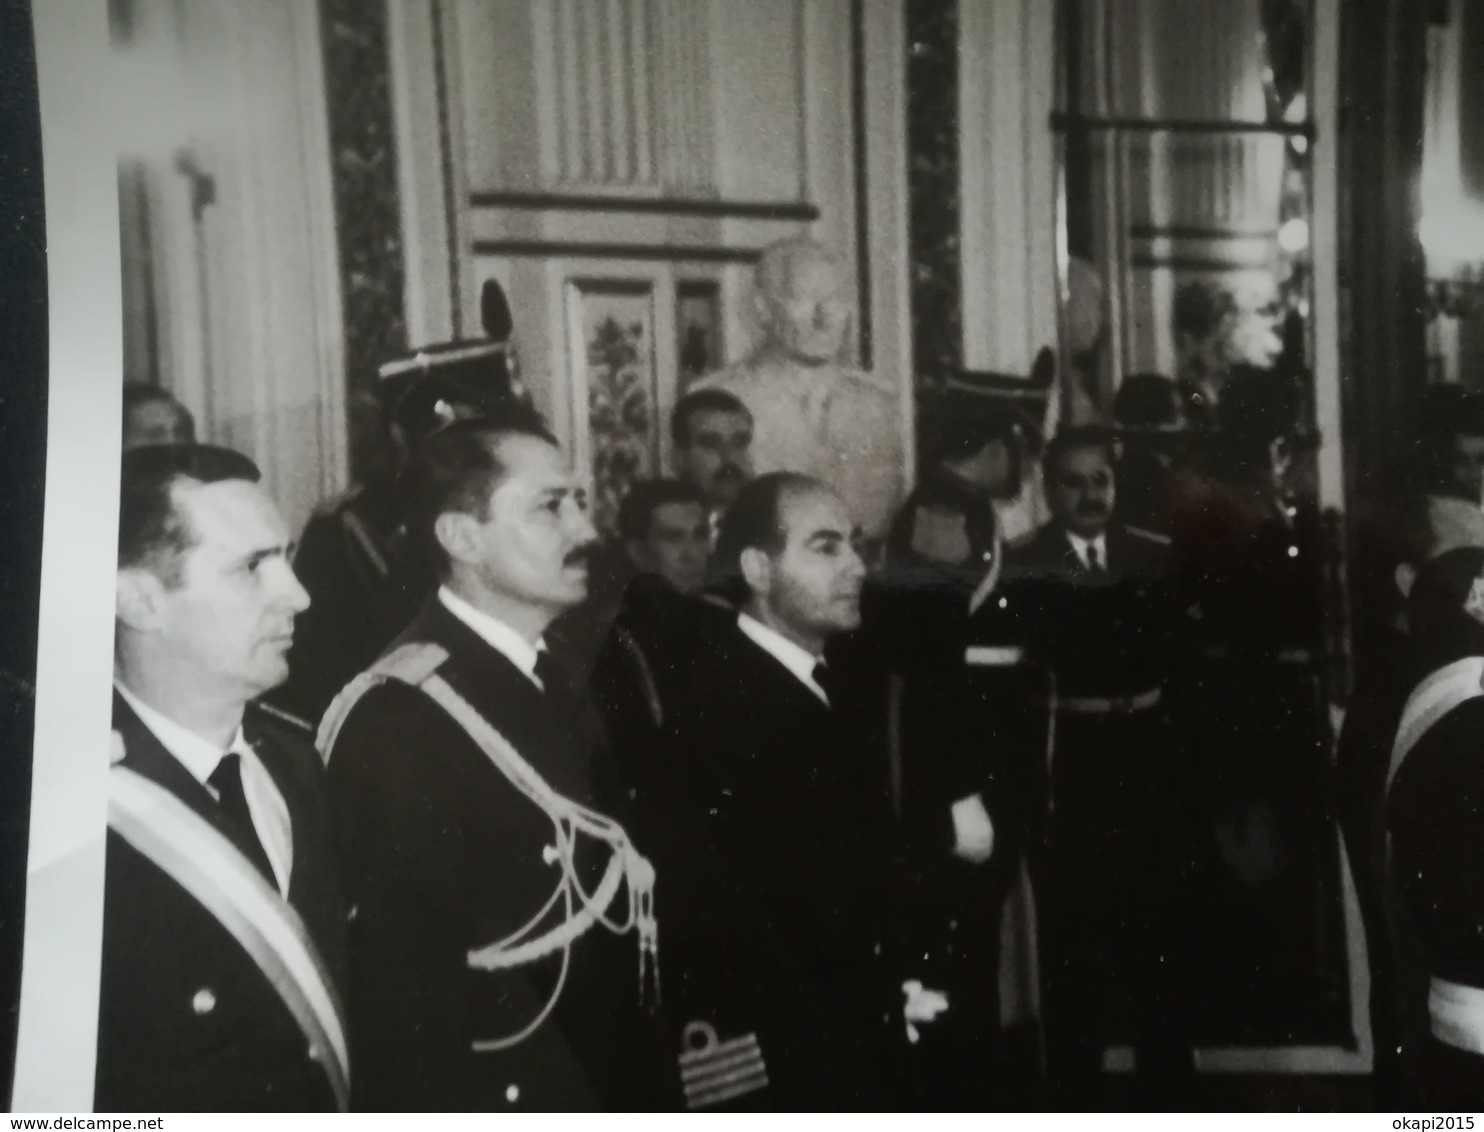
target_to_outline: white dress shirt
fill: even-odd
[[[1089,548],[1095,549],[1098,558],[1099,568],[1106,573],[1109,568],[1108,563],[1105,534],[1100,534],[1089,541],[1069,530],[1065,532],[1084,568],[1091,569],[1091,564],[1089,558]]]
[[[292,825],[287,805],[272,777],[245,738],[240,726],[226,752],[210,741],[170,719],[143,702],[116,680],[115,688],[146,727],[169,753],[178,761],[216,798],[218,792],[207,782],[226,753],[240,755],[243,790],[256,834],[267,856],[280,892],[286,895],[289,889],[293,858]]]
[[[538,640],[534,645],[501,619],[478,609],[445,586],[441,586],[437,597],[450,612],[514,665],[539,688],[545,689],[536,673],[538,657],[545,647],[544,641]]]
[[[829,699],[823,688],[814,679],[814,669],[823,660],[746,613],[740,613],[738,620],[739,628],[752,640],[777,660],[828,707]]]

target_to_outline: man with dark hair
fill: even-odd
[[[138,448],[123,455],[115,634],[114,764],[109,774],[109,819],[95,1107],[102,1111],[299,1111],[344,1108],[347,1097],[347,1043],[338,1005],[345,929],[328,830],[322,767],[307,737],[252,701],[284,679],[294,619],[309,603],[287,562],[287,535],[250,459],[225,449],[186,445]]]
[[[670,423],[674,464],[678,478],[703,492],[716,518],[725,510],[752,476],[751,448],[753,433],[753,417],[741,400],[723,389],[704,389],[692,392],[681,398],[672,412]]]
[[[652,480],[635,483],[621,503],[618,518],[618,532],[633,568],[641,574],[660,577],[681,593],[694,593],[704,584],[710,541],[708,501],[693,485],[676,480]]]
[[[742,609],[719,625],[710,646],[693,659],[689,689],[665,721],[665,739],[690,770],[668,803],[667,835],[657,851],[664,880],[668,1003],[692,1040],[686,1094],[692,1108],[731,1100],[783,1110],[849,1110],[898,1105],[895,1076],[903,1042],[903,955],[893,937],[899,911],[885,747],[868,722],[881,710],[881,692],[830,645],[858,627],[865,567],[855,548],[858,532],[837,495],[818,481],[788,472],[756,479],[741,492],[723,520],[718,549]],[[932,996],[913,985],[910,1018],[933,1014]]]
[[[630,1109],[654,1104],[644,1008],[654,996],[653,871],[615,816],[620,802],[591,708],[545,648],[544,633],[558,614],[584,600],[595,535],[583,490],[550,434],[527,416],[454,423],[421,444],[414,470],[414,534],[435,556],[441,585],[386,654],[336,698],[320,728],[348,896],[351,904],[349,1006],[358,1059],[356,1106],[369,1110]]]
[[[274,698],[284,708],[316,722],[337,692],[375,659],[412,618],[435,582],[408,541],[407,469],[419,442],[453,422],[497,412],[528,411],[523,390],[512,383],[502,343],[475,342],[428,348],[384,364],[376,391],[380,433],[378,449],[361,482],[319,506],[306,525],[293,563],[313,601],[290,654],[291,678]]]
[[[1027,656],[1054,676],[1050,701],[1056,716],[1049,775],[1044,846],[1032,856],[1041,916],[1048,1060],[1054,1104],[1099,1107],[1098,1078],[1104,1048],[1115,1038],[1112,986],[1132,986],[1135,1000],[1132,1038],[1141,1079],[1151,1085],[1163,1075],[1190,1070],[1173,974],[1184,957],[1173,932],[1173,888],[1183,846],[1178,835],[1180,782],[1165,735],[1164,686],[1170,667],[1170,621],[1161,579],[1163,546],[1113,519],[1116,494],[1112,439],[1102,430],[1081,428],[1062,431],[1049,443],[1042,471],[1052,518],[1025,547],[1008,556],[1009,585],[999,600],[1023,611]]]
[[[162,444],[187,444],[195,442],[195,426],[193,416],[169,392],[157,386],[128,382],[123,387],[123,451],[139,447]]]

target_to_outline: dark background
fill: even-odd
[[[20,976],[34,712],[31,691],[35,678],[44,494],[48,341],[45,224],[39,110],[30,4],[24,0],[0,0],[0,1008],[0,1086],[8,1103],[13,1072]]]

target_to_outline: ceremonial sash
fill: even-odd
[[[348,1111],[349,1061],[340,1004],[319,953],[296,911],[225,836],[171,792],[120,764],[109,771],[108,826],[176,882],[220,922],[267,977],[297,1022],[309,1044],[309,1056],[324,1068],[340,1111]]]
[[[1393,746],[1386,783],[1388,791],[1407,756],[1431,727],[1458,706],[1484,693],[1484,657],[1468,657],[1444,667],[1429,675],[1413,692],[1406,702]]]
[[[1386,783],[1388,793],[1405,759],[1433,726],[1460,705],[1484,693],[1484,657],[1468,657],[1439,669],[1424,680],[1406,702],[1393,746]],[[1451,1047],[1484,1056],[1484,990],[1433,977],[1430,984],[1428,1007],[1431,1032],[1438,1040]],[[1396,877],[1391,835],[1388,829],[1386,840],[1386,869],[1389,876]]]
[[[1484,990],[1433,977],[1430,983],[1428,1007],[1432,1033],[1437,1039],[1454,1048],[1484,1056]]]

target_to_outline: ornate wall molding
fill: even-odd
[[[372,388],[380,362],[408,346],[404,306],[405,272],[388,44],[388,15],[386,5],[355,0],[320,0],[335,202],[338,227],[344,315],[347,389],[352,392]]]
[[[915,0],[907,6],[907,112],[910,275],[914,365],[917,383],[962,365],[962,330],[959,113],[959,6],[957,0]]]

